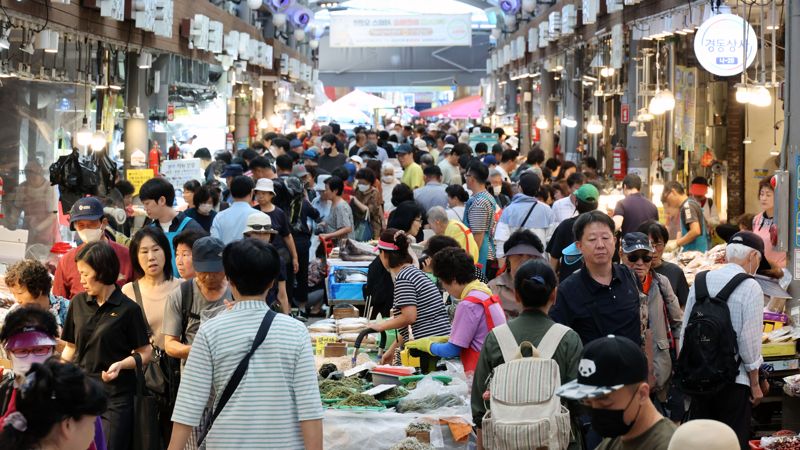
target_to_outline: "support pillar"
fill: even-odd
[[[562,149],[562,153],[567,160],[578,162],[579,158],[576,150],[584,127],[582,97],[583,89],[581,66],[580,62],[583,57],[583,48],[577,48],[572,55],[568,55],[567,62],[567,75],[564,80],[566,87],[564,94],[566,98],[565,104],[566,108],[566,115],[575,119],[577,123],[576,127],[570,128],[564,127],[564,133],[562,134],[560,144]],[[572,74],[576,74],[574,79]]]
[[[800,134],[785,131],[781,159],[781,169],[789,171],[789,204],[780,205],[776,204],[776,208],[790,208],[788,230],[780,230],[786,237],[788,234],[789,252],[787,262],[787,268],[793,276],[793,280],[790,284],[789,291],[796,300],[800,294],[800,280],[797,276],[797,266],[800,262],[800,257],[796,256],[796,251],[800,249],[798,231],[800,223],[797,194],[800,181],[796,168],[798,158],[800,158]],[[784,88],[785,101],[784,99],[785,121],[784,130],[796,130],[800,129],[800,114],[792,114],[792,109],[800,109],[800,70],[787,70],[787,76]],[[792,42],[795,35],[800,35],[800,6],[793,2],[784,3],[786,22],[785,38],[787,43]],[[800,62],[800,46],[796,45],[787,48],[785,55],[785,68],[796,67]]]
[[[628,159],[628,173],[633,172],[638,174],[642,180],[643,184],[648,185],[643,192],[647,193],[649,188],[650,178],[655,174],[650,173],[650,134],[645,137],[637,137],[633,135],[636,129],[625,125],[626,129],[624,134],[626,137],[625,142]],[[637,87],[634,81],[629,81],[625,93],[625,98],[630,110],[631,120],[633,121],[638,113],[637,108]],[[631,60],[628,69],[627,80],[637,80],[637,65],[635,61]],[[639,41],[631,41],[629,51],[631,55],[636,55],[638,52]]]
[[[235,98],[234,133],[234,139],[237,152],[240,147],[248,147],[249,143],[249,126],[250,112],[249,89],[247,85],[241,84],[236,86],[234,93]]]
[[[262,117],[268,121],[275,113],[275,97],[274,82],[271,81],[267,82],[263,82],[262,85],[263,96],[262,103]]]
[[[520,125],[520,136],[519,150],[521,155],[526,155],[531,151],[532,111],[531,103],[532,101],[532,79],[528,77],[520,80],[521,100],[521,104],[519,109]]]
[[[149,70],[138,69],[137,60],[138,54],[130,51],[127,55],[127,77],[125,105],[128,114],[125,123],[125,150],[123,156],[125,170],[131,168],[131,155],[134,151],[138,150],[144,153],[146,159],[148,152],[148,134],[146,116],[149,110],[150,103],[145,88]],[[137,116],[137,111],[141,114]]]
[[[542,113],[550,126],[544,130],[540,130],[540,145],[547,158],[554,156],[554,147],[553,130],[555,105],[549,100],[555,89],[555,83],[552,72],[542,71],[540,77],[541,81],[540,98],[542,109]]]

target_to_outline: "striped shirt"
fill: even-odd
[[[303,449],[304,445],[299,421],[322,419],[323,413],[309,337],[303,324],[286,315],[278,314],[274,319],[266,339],[251,358],[248,370],[227,404],[217,418],[206,439],[207,447],[215,449]],[[254,301],[239,301],[230,310],[204,323],[196,335],[183,374],[172,418],[174,422],[190,426],[199,425],[206,402],[212,392],[216,393],[218,399],[238,364],[250,348],[267,308],[266,303]]]
[[[441,295],[435,284],[420,270],[412,265],[408,265],[399,272],[395,281],[393,313],[398,317],[402,308],[408,306],[415,306],[417,310],[417,320],[411,326],[414,339],[433,336],[448,336],[450,332],[450,321]],[[408,327],[399,330],[405,341],[409,340]]]
[[[464,215],[464,223],[472,230],[473,234],[480,233],[485,233],[484,239],[488,241],[488,247],[487,260],[491,260],[495,259],[495,247],[493,233],[495,226],[495,213],[497,204],[492,196],[486,191],[482,191],[471,198],[467,203]]]

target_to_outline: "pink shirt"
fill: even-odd
[[[764,242],[765,250],[765,256],[768,262],[777,267],[782,268],[786,267],[787,252],[775,251],[771,242],[770,231],[771,226],[774,222],[774,218],[766,218],[763,212],[754,217],[753,222],[753,232],[760,236]]]
[[[480,351],[489,332],[484,305],[461,300],[457,306],[454,319],[452,325],[452,329],[449,342],[462,348],[470,348],[476,351]],[[506,323],[505,314],[500,303],[497,303],[490,306],[489,310],[495,327]],[[480,300],[488,299],[491,295],[481,290],[473,289],[463,298],[470,297],[474,297]]]

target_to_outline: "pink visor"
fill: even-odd
[[[55,346],[56,342],[54,338],[43,332],[38,330],[32,330],[30,331],[24,331],[16,334],[9,338],[5,346],[6,349],[11,350],[22,348],[26,348],[42,346]]]
[[[395,244],[379,240],[376,249],[383,250],[394,251],[398,251],[399,247]]]

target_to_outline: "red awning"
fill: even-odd
[[[484,106],[482,101],[481,96],[469,96],[438,107],[426,110],[420,112],[421,117],[436,117],[440,116],[451,119],[471,119],[480,118],[482,114],[482,110]]]

